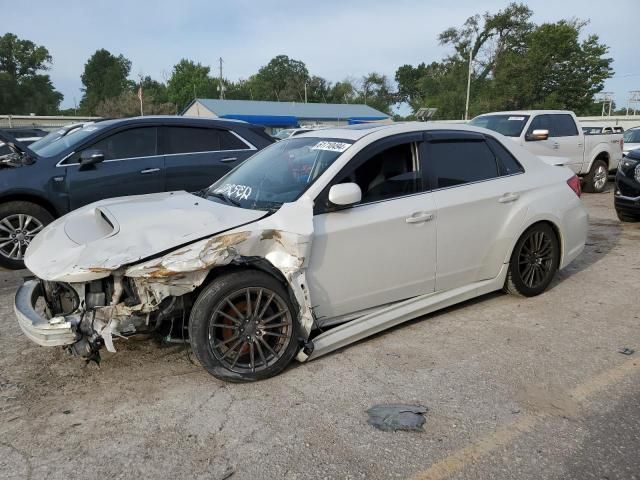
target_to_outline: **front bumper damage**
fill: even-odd
[[[42,284],[36,280],[28,280],[17,291],[14,302],[14,310],[21,328],[28,338],[39,345],[44,346],[64,346],[73,344],[79,339],[78,334],[74,331],[72,323],[64,317],[58,316],[48,319],[36,310],[36,306],[38,299],[42,297]]]
[[[110,352],[115,352],[114,338],[125,337],[137,333],[158,332],[161,324],[171,317],[171,326],[177,310],[182,321],[189,316],[189,307],[200,286],[204,284],[216,268],[231,265],[266,267],[276,273],[287,286],[299,310],[298,317],[305,341],[310,334],[314,321],[305,275],[306,261],[309,255],[312,226],[311,201],[302,205],[287,204],[277,213],[263,220],[192,243],[150,260],[126,264],[113,264],[77,262],[68,270],[39,276],[38,265],[27,265],[41,280],[26,281],[16,295],[14,307],[20,326],[29,339],[42,346],[69,346],[72,352],[88,358],[96,358],[98,350],[103,346]],[[60,285],[74,296],[73,307],[62,309],[52,307],[49,289],[52,284]],[[41,296],[47,305],[44,313],[37,312],[36,305]]]

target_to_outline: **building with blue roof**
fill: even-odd
[[[272,132],[285,128],[292,128],[304,125],[311,125],[334,126],[373,122],[386,122],[391,121],[390,116],[367,105],[361,104],[336,104],[238,100],[198,99],[193,100],[181,115],[242,120],[247,122],[267,126]]]

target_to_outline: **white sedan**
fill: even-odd
[[[280,373],[295,356],[301,361],[312,359],[405,321],[500,288],[517,295],[534,296],[545,291],[557,270],[566,266],[583,251],[587,230],[587,214],[581,202],[579,179],[565,167],[550,166],[496,132],[468,126],[407,123],[318,130],[282,141],[260,151],[198,196],[181,191],[107,200],[81,208],[50,224],[30,243],[25,263],[39,280],[27,281],[16,294],[15,311],[25,334],[40,345],[64,345],[84,357],[96,358],[101,347],[115,351],[114,339],[148,331],[188,339],[201,364],[215,377],[235,381],[259,380]]]

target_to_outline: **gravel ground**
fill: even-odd
[[[640,479],[640,308],[637,303],[640,280],[640,224],[621,224],[616,220],[611,193],[582,196],[590,212],[590,234],[585,252],[567,269],[560,273],[549,292],[530,300],[494,293],[409,323],[309,363],[296,364],[274,379],[247,385],[223,384],[189,360],[188,352],[180,345],[165,346],[143,339],[117,342],[118,354],[105,354],[100,367],[69,356],[60,349],[46,349],[30,343],[21,333],[12,314],[12,297],[21,279],[20,273],[0,272],[0,477],[5,479],[130,478],[262,479],[513,478]],[[382,432],[368,424],[366,410],[379,403],[421,404],[428,408],[423,432]],[[617,352],[624,346],[637,350],[630,357]]]

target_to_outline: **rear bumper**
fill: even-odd
[[[36,303],[42,295],[41,283],[36,280],[31,280],[25,282],[17,291],[14,302],[14,310],[21,328],[28,338],[39,345],[44,346],[60,346],[74,344],[77,340],[77,334],[73,331],[71,323],[67,321],[64,317],[55,317],[51,319],[47,319],[38,313],[35,308]]]

